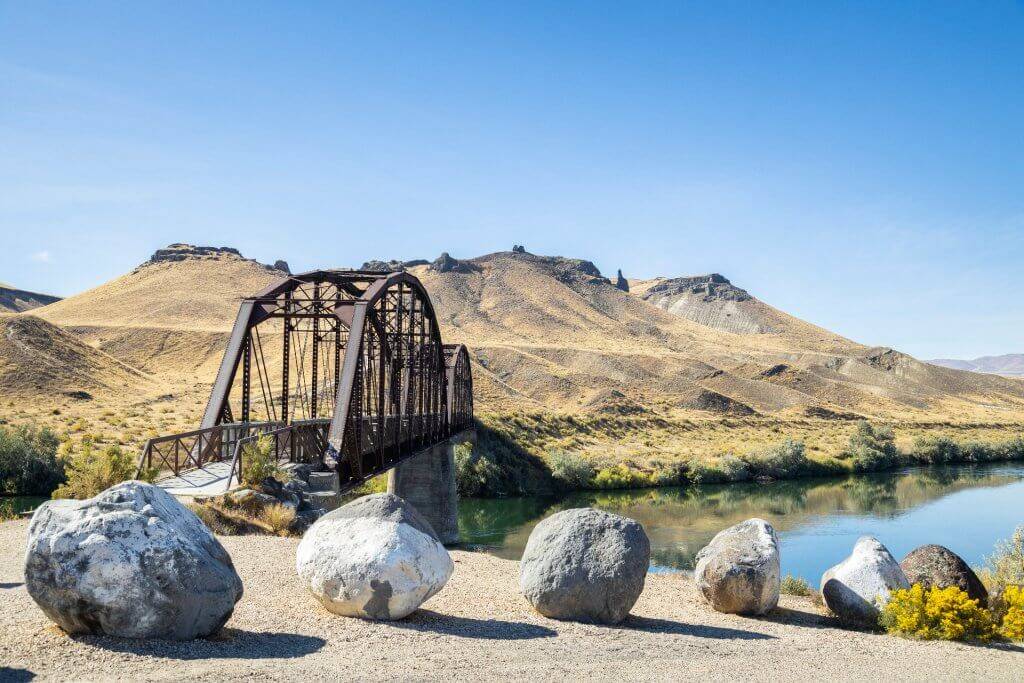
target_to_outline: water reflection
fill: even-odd
[[[773,522],[782,539],[784,569],[815,581],[823,570],[846,555],[857,536],[867,532],[878,535],[898,556],[925,542],[944,543],[977,564],[999,538],[1006,537],[1016,524],[1024,521],[1020,503],[1024,498],[1024,465],[978,465],[920,469],[841,478],[630,491],[577,493],[562,498],[528,497],[493,500],[472,499],[460,501],[460,529],[464,543],[508,559],[518,559],[535,523],[562,509],[591,506],[635,518],[643,524],[652,542],[652,564],[658,569],[688,570],[693,568],[696,553],[721,529],[756,515]]]

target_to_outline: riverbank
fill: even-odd
[[[453,551],[456,571],[446,588],[407,620],[393,623],[371,623],[327,614],[303,589],[293,570],[297,539],[251,536],[222,538],[243,580],[246,592],[221,637],[188,643],[138,642],[92,637],[69,637],[51,624],[30,599],[23,585],[22,558],[27,521],[0,523],[0,588],[0,667],[0,679],[27,680],[28,671],[43,680],[238,680],[255,678],[282,680],[515,678],[674,679],[695,675],[708,680],[830,679],[835,680],[1016,680],[1023,650],[1015,646],[979,647],[947,642],[921,642],[840,629],[807,599],[783,596],[780,609],[764,620],[718,614],[702,603],[692,582],[682,575],[652,575],[629,620],[614,628],[548,620],[534,613],[518,593],[518,564],[479,553]]]
[[[874,423],[863,420],[778,421],[767,418],[726,419],[699,424],[689,420],[672,421],[647,415],[553,416],[544,414],[482,415],[477,419],[477,439],[471,450],[467,444],[456,449],[456,474],[461,497],[499,497],[585,490],[618,490],[821,477],[897,470],[903,467],[1024,461],[1024,424]],[[709,430],[726,436],[725,440],[703,441]]]

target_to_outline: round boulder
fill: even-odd
[[[930,544],[918,547],[906,556],[900,564],[910,584],[920,584],[926,588],[934,587],[943,588],[954,586],[964,591],[970,598],[978,600],[980,605],[984,606],[988,604],[988,593],[981,581],[963,559],[950,550],[942,546]]]
[[[550,618],[603,623],[618,623],[626,617],[642,591],[650,561],[650,544],[642,525],[631,519],[601,511],[587,508],[562,511],[545,519],[536,526],[530,535],[520,565],[520,591],[539,613]]]
[[[297,572],[313,594],[327,610],[339,615],[378,620],[401,619],[414,611],[425,601],[442,589],[452,574],[454,567],[452,560],[429,523],[407,502],[392,494],[380,493],[360,498],[321,517],[308,529],[299,545],[296,560]]]
[[[721,531],[698,553],[695,574],[695,581],[702,594],[716,611],[746,615],[762,615],[777,606],[780,589],[780,556],[778,538],[772,526],[764,520],[753,518]]]
[[[850,556],[824,573],[821,582],[821,594],[826,605],[837,617],[850,624],[873,627],[877,625],[880,610],[888,601],[892,590],[909,588],[909,583],[903,571],[886,547],[873,537],[864,536],[857,541]]]
[[[44,503],[35,513],[30,524],[25,570],[26,589],[45,614],[68,633],[87,633],[132,638],[191,639],[216,633],[230,617],[244,589],[227,552],[196,516],[161,488],[133,480],[115,486],[86,501],[55,500]]]

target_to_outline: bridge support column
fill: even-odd
[[[449,440],[431,447],[389,470],[387,491],[409,502],[431,523],[443,544],[458,543],[458,505],[454,459],[454,442]]]

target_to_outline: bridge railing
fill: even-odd
[[[242,439],[280,427],[284,423],[276,422],[253,422],[251,423],[232,423],[216,425],[208,428],[152,438],[146,441],[139,459],[135,477],[140,476],[144,470],[163,472],[170,471],[176,477],[184,471],[203,467],[210,463],[224,461],[231,457],[238,442]]]
[[[250,434],[237,440],[233,449],[228,479],[224,490],[230,489],[233,482],[242,482],[244,473],[248,449],[257,447],[259,440],[264,438],[270,441],[271,455],[277,463],[285,459],[289,462],[310,464],[320,459],[327,445],[327,433],[331,421],[327,419],[312,419],[299,421],[267,431]]]

